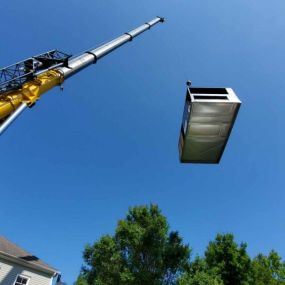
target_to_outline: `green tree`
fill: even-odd
[[[220,284],[224,285],[228,284],[251,285],[285,285],[285,264],[281,259],[277,252],[271,251],[268,256],[261,254],[257,255],[254,259],[250,259],[246,252],[246,244],[243,243],[239,246],[234,240],[234,236],[230,234],[223,235],[219,234],[214,241],[210,242],[203,258],[197,257],[194,261],[190,263],[188,271],[179,280],[179,285],[195,285]]]
[[[182,239],[177,232],[170,232],[166,218],[162,215],[159,209],[156,205],[150,205],[130,208],[126,218],[118,222],[116,232],[114,236],[106,235],[92,245],[88,245],[85,249],[83,256],[85,263],[76,285],[86,284],[78,282],[85,282],[89,285],[166,285],[175,283],[180,274],[184,272],[188,265],[190,253],[189,247],[183,244]]]
[[[275,251],[271,251],[268,256],[260,254],[255,257],[252,262],[252,269],[251,280],[250,285],[285,285],[285,264],[281,261],[281,257]]]
[[[88,285],[87,281],[86,280],[83,276],[80,275],[77,279],[78,280],[74,283],[77,285]]]
[[[244,242],[239,245],[234,241],[234,236],[231,234],[217,234],[215,241],[210,242],[205,253],[205,260],[209,268],[215,269],[220,276],[223,281],[224,285],[247,285],[250,279],[251,269],[251,261],[246,251],[247,246]]]
[[[178,284],[181,285],[222,285],[224,284],[220,276],[215,268],[209,268],[207,264],[203,258],[197,257],[194,261],[190,263],[189,267],[188,272],[182,275],[179,280]]]
[[[119,221],[114,235],[105,235],[92,245],[87,245],[83,253],[84,264],[75,285],[169,285],[173,284],[184,285],[285,285],[285,264],[277,252],[271,251],[268,256],[261,254],[252,259],[248,256],[246,243],[236,244],[233,234],[218,234],[214,241],[210,242],[203,257],[198,257],[190,263],[190,248],[184,244],[178,233],[170,231],[167,221],[156,205],[150,205],[130,208],[125,218]]]
[[[216,276],[211,274],[211,273],[200,271],[201,272],[196,272],[194,275],[186,274],[182,276],[178,283],[180,285],[222,285],[224,284],[219,276],[217,274]]]

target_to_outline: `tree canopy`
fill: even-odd
[[[251,259],[247,252],[247,245],[244,243],[238,244],[236,243],[232,234],[218,234],[214,241],[210,241],[203,257],[198,257],[192,262],[190,262],[188,271],[181,276],[178,282],[179,285],[285,285],[285,263],[281,261],[281,257],[274,251],[271,251],[268,256],[260,254],[256,257]]]
[[[267,255],[259,254],[253,258],[248,255],[246,243],[237,244],[233,234],[218,234],[214,240],[209,242],[203,256],[197,256],[192,262],[190,258],[191,248],[183,243],[182,237],[175,231],[171,231],[167,220],[156,205],[131,207],[125,218],[119,221],[114,235],[104,235],[92,245],[86,245],[83,255],[84,264],[75,285],[199,285],[285,285],[285,264],[277,252],[272,251]]]
[[[218,234],[215,240],[209,243],[208,247],[205,253],[205,260],[209,268],[215,268],[217,272],[221,277],[223,281],[224,285],[244,285],[248,283],[249,278],[251,262],[249,257],[246,251],[247,246],[244,242],[239,246],[234,240],[234,236],[231,234],[226,234],[224,235]]]
[[[182,239],[177,232],[169,231],[169,226],[166,219],[161,213],[156,205],[131,207],[125,219],[119,221],[114,236],[108,235],[102,236],[100,240],[86,247],[83,255],[85,264],[76,285],[82,285],[85,280],[87,284],[110,285],[118,285],[122,284],[131,285],[147,285],[174,284],[177,278],[187,267],[190,254],[190,250],[188,246],[183,244]]]

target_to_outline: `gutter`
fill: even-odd
[[[41,265],[32,263],[21,259],[22,258],[16,257],[14,256],[1,251],[0,252],[0,257],[1,257],[6,260],[13,262],[26,267],[39,271],[47,274],[53,276],[61,275],[61,272],[56,270],[57,269],[52,270],[45,267]]]

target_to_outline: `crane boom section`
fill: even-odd
[[[70,59],[68,63],[68,67],[62,66],[57,69],[63,73],[65,79],[69,78],[78,72],[92,64],[96,63],[99,60],[116,49],[127,43],[131,41],[136,37],[146,31],[150,29],[155,25],[161,22],[164,22],[164,18],[160,17],[157,17],[152,20],[116,38],[94,49],[89,50],[76,57]]]

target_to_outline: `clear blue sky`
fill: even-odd
[[[202,254],[208,242],[219,232],[233,232],[238,241],[247,241],[249,253],[253,256],[260,252],[266,253],[273,247],[285,258],[284,240],[285,235],[284,120],[285,103],[284,98],[285,0],[260,1],[246,0],[174,0],[114,1],[98,0],[41,1],[1,0],[1,25],[0,66],[4,66],[33,55],[55,48],[74,54],[105,42],[159,15],[166,17],[167,23],[160,25],[103,59],[98,63],[67,81],[63,93],[56,89],[43,96],[33,109],[27,110],[1,138],[1,189],[0,224],[1,234],[25,248],[62,271],[64,280],[71,284],[79,273],[84,245],[97,239],[103,234],[113,233],[118,219],[124,217],[130,205],[157,203],[167,217],[173,230],[178,230],[194,250],[194,254]],[[177,146],[187,79],[199,86],[226,86],[235,89],[243,104],[220,165],[180,165]]]

